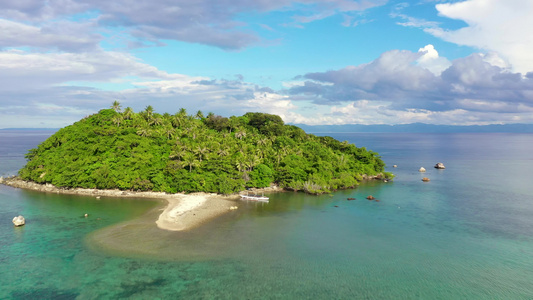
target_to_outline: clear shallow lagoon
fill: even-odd
[[[533,182],[529,173],[533,168],[533,134],[409,134],[343,133],[329,135],[379,152],[396,177],[393,183],[371,182],[354,189],[316,197],[295,193],[272,194],[269,204],[239,203],[239,210],[227,214],[206,225],[186,233],[167,232],[157,229],[153,221],[162,207],[159,201],[81,197],[37,193],[0,186],[0,299],[36,298],[75,299],[125,298],[142,299],[164,298],[201,299],[350,299],[533,299]],[[48,136],[42,132],[0,132],[0,174],[12,174],[24,163],[23,154]],[[14,228],[10,219],[22,213],[29,221],[23,228]],[[448,168],[439,171],[432,167],[442,161]],[[364,200],[368,194],[374,195],[380,202]],[[421,165],[428,170],[424,175],[418,172]],[[423,184],[421,177],[429,177],[431,181]]]

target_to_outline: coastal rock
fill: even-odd
[[[427,177],[425,177],[421,179],[423,180],[421,181],[425,182],[429,182],[431,180]]]
[[[423,167],[422,166],[419,170],[419,172],[426,172],[426,169]]]
[[[364,174],[360,176],[363,178],[361,179],[366,180],[381,180],[383,178],[383,174],[373,175]]]
[[[370,195],[365,198],[368,200],[376,200],[374,199],[376,198],[371,195]]]
[[[15,226],[21,226],[25,225],[25,218],[23,216],[19,215],[20,216],[14,217],[12,221]]]
[[[437,169],[445,169],[445,167],[443,163],[439,162],[440,163],[437,163],[434,167]]]
[[[349,201],[354,200],[356,200],[356,198],[355,198],[351,197],[346,199]]]

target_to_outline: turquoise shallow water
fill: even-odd
[[[174,298],[193,299],[442,299],[533,299],[533,188],[529,174],[533,167],[532,134],[329,134],[379,152],[390,167],[397,177],[392,183],[371,182],[354,189],[316,197],[295,193],[272,194],[269,204],[239,203],[240,208],[190,232],[178,233],[158,230],[152,222],[162,205],[158,202],[130,199],[101,199],[36,193],[0,186],[0,270],[0,299],[44,298],[69,299],[129,298],[136,299]],[[24,147],[45,139],[45,135],[19,134],[8,136],[0,131],[0,174],[9,173],[23,164]],[[29,221],[23,228],[13,228],[11,218],[22,213]],[[435,170],[432,165],[440,161],[446,165],[446,170]],[[380,202],[364,200],[368,194],[374,195]],[[424,175],[417,171],[422,165],[428,170]],[[431,179],[427,184],[420,181],[425,175]]]

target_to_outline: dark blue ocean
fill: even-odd
[[[491,133],[345,133],[331,135],[335,137],[378,152],[396,177],[392,182],[371,182],[362,184],[356,189],[337,192],[331,195],[311,196],[298,193],[272,193],[268,204],[238,202],[240,208],[188,232],[170,232],[158,229],[154,222],[165,203],[135,199],[111,199],[38,193],[0,186],[0,299],[375,299],[533,299],[533,138],[533,134]],[[23,154],[53,133],[44,131],[0,131],[0,174],[14,174],[25,162]],[[10,221],[19,213],[26,217],[27,225],[16,229]],[[446,170],[433,169],[437,162],[445,163]],[[365,200],[371,194],[380,202]],[[426,167],[427,173],[418,173],[420,167]],[[429,177],[431,182],[421,182],[422,177]]]

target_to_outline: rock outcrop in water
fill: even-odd
[[[439,162],[440,163],[437,163],[434,167],[437,169],[445,169],[445,167],[443,163]]]
[[[18,227],[18,226],[22,226],[25,225],[25,219],[22,215],[18,215],[20,216],[14,217],[12,221],[14,225]]]

